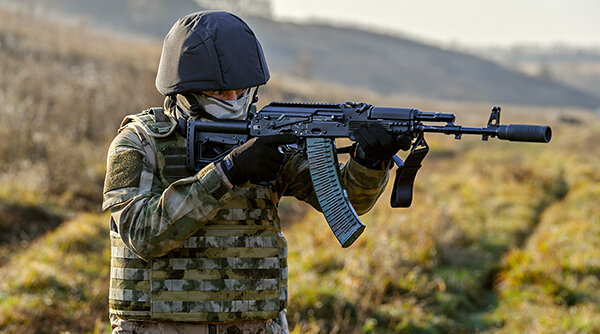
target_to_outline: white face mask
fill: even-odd
[[[252,102],[252,98],[257,87],[249,88],[238,100],[223,100],[205,95],[205,94],[188,93],[185,95],[191,95],[196,99],[199,104],[203,106],[206,112],[217,119],[242,120],[246,118],[249,107]],[[190,110],[190,103],[187,98],[178,96],[178,104],[188,110]]]

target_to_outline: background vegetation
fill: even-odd
[[[117,36],[127,34],[161,41],[178,18],[192,12],[205,9],[227,9],[242,16],[249,24],[260,40],[268,60],[270,71],[357,88],[364,88],[386,94],[402,94],[431,99],[507,103],[531,105],[575,106],[594,109],[600,105],[600,97],[597,85],[600,81],[600,59],[598,50],[560,46],[536,49],[534,43],[526,44],[531,48],[463,48],[453,42],[442,47],[420,39],[384,29],[374,33],[373,27],[363,26],[356,22],[342,24],[338,20],[316,21],[306,24],[284,22],[270,17],[270,1],[230,0],[210,1],[194,0],[104,0],[100,2],[93,0],[0,0],[0,6],[10,6],[46,19],[50,18],[82,27],[104,28]],[[504,20],[495,26],[502,27],[508,23]]]
[[[350,249],[341,249],[320,214],[291,199],[281,204],[290,250],[290,324],[295,333],[516,333],[600,333],[600,210],[596,204],[600,195],[600,121],[584,111],[504,105],[503,122],[531,122],[552,124],[555,138],[549,145],[512,143],[465,138],[461,141],[434,135],[428,136],[432,151],[417,179],[413,206],[408,209],[389,209],[389,188],[375,208],[362,219],[369,228]],[[160,48],[155,43],[117,40],[87,32],[81,32],[0,11],[0,241],[0,331],[9,333],[108,332],[107,307],[109,252],[107,215],[99,212],[106,150],[123,116],[163,102],[153,84]],[[411,100],[276,76],[261,93],[261,103],[277,100],[330,101],[360,100],[380,105],[411,106],[425,110],[456,113],[460,123],[479,126],[486,123],[491,105]]]

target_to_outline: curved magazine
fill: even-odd
[[[343,187],[340,179],[337,158],[333,139],[327,138],[307,138],[306,143],[310,172],[316,195],[322,211],[333,232],[343,247],[348,247],[357,239],[364,230],[365,226],[361,221],[348,199],[347,193]]]

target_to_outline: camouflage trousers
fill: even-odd
[[[153,321],[139,321],[123,319],[111,314],[110,319],[112,330],[112,334],[182,334],[186,333],[203,334],[227,334],[231,333],[240,334],[289,334],[289,330],[285,314],[287,310],[282,310],[277,319],[253,321],[242,321],[236,322],[211,324],[203,323],[169,322]]]

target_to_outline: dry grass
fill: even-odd
[[[4,333],[55,333],[66,331],[81,333],[92,331],[97,332],[106,327],[108,302],[108,278],[110,259],[110,243],[108,239],[107,215],[82,215],[58,228],[16,255],[0,269],[0,330]]]
[[[18,188],[28,190],[42,196],[64,197],[62,203],[79,208],[93,208],[92,202],[98,203],[103,175],[103,160],[109,138],[113,136],[118,125],[119,118],[126,114],[139,111],[151,101],[160,101],[153,87],[153,74],[159,50],[156,45],[115,42],[107,38],[37,21],[33,22],[19,14],[0,13],[0,72],[0,116],[3,120],[0,126],[0,156],[5,157],[0,164],[0,177],[7,188]]]

